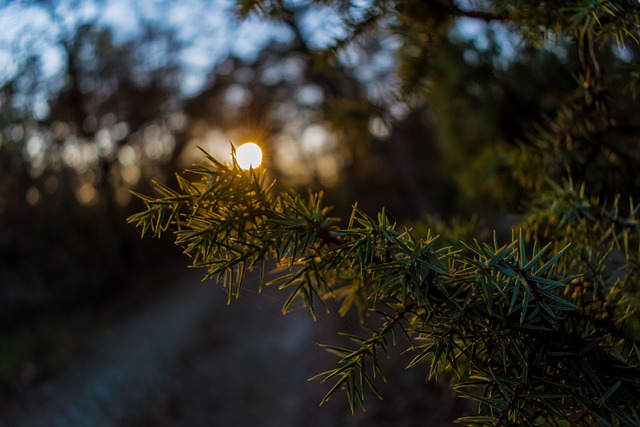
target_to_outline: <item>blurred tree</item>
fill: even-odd
[[[179,132],[169,132],[168,125],[172,111],[171,101],[177,93],[170,65],[157,71],[155,75],[145,75],[143,83],[135,73],[141,65],[132,46],[113,46],[109,30],[83,24],[72,38],[61,40],[68,65],[66,83],[51,102],[47,116],[37,118],[28,107],[15,107],[14,98],[30,96],[20,87],[36,88],[39,74],[37,61],[27,61],[25,70],[4,85],[5,103],[0,153],[6,166],[1,169],[4,228],[3,250],[11,256],[3,259],[2,269],[14,278],[2,283],[6,292],[15,292],[21,282],[20,295],[57,304],[62,300],[74,300],[93,293],[92,289],[113,289],[117,283],[124,283],[125,268],[132,259],[130,233],[122,227],[129,187],[137,182],[141,176],[158,176],[160,171],[154,164],[159,160],[169,163],[181,142]],[[150,29],[145,36],[148,44],[168,36]],[[83,241],[102,241],[101,246],[87,253]],[[42,269],[41,275],[25,265],[35,265]],[[3,302],[10,305],[15,302],[13,298],[3,298]],[[41,292],[33,292],[37,289],[50,288]],[[30,273],[30,278],[19,276]],[[56,277],[52,282],[45,277]],[[11,262],[12,257],[21,262]]]
[[[90,19],[68,26],[72,16],[62,16],[55,10],[59,3],[45,2],[37,9],[34,2],[29,4],[33,26],[23,25],[14,17],[16,36],[10,62],[2,70],[3,82],[0,88],[0,267],[0,328],[5,338],[0,358],[0,393],[6,388],[37,380],[65,356],[84,335],[77,330],[89,325],[74,324],[73,328],[55,329],[64,318],[107,306],[123,296],[141,291],[135,275],[151,263],[156,264],[166,252],[164,245],[141,245],[124,220],[131,211],[128,207],[130,187],[178,170],[177,158],[184,144],[185,122],[181,114],[176,61],[170,53],[178,48],[174,35],[150,23],[141,29],[139,40],[115,41],[111,28]],[[35,32],[44,16],[49,18],[49,30],[45,35]],[[17,2],[0,6],[0,17],[17,7]],[[74,13],[81,14],[82,5],[77,5]],[[56,69],[56,53],[62,62]]]
[[[178,178],[178,189],[156,184],[157,196],[142,196],[147,208],[129,219],[145,232],[161,235],[170,228],[195,265],[207,269],[207,276],[222,281],[231,299],[239,294],[246,270],[263,269],[271,257],[281,265],[273,282],[291,293],[282,311],[304,304],[314,314],[315,305],[337,299],[340,314],[358,312],[364,326],[361,335],[345,334],[347,344],[326,346],[341,358],[337,367],[318,376],[336,382],[326,398],[343,389],[352,408],[364,402],[365,390],[375,391],[374,380],[382,373],[377,359],[393,343],[415,355],[410,367],[429,363],[430,377],[452,373],[454,390],[477,403],[477,414],[457,420],[465,425],[640,425],[640,326],[636,311],[640,296],[640,229],[637,169],[639,152],[635,111],[638,82],[638,38],[640,34],[640,6],[637,2],[568,0],[551,3],[523,0],[456,2],[451,0],[355,2],[332,0],[309,3],[336,11],[344,30],[334,45],[338,56],[373,34],[393,34],[403,40],[398,44],[397,97],[380,98],[363,82],[367,94],[383,122],[372,120],[368,108],[343,101],[335,108],[338,130],[364,136],[364,124],[375,136],[400,126],[401,121],[384,121],[402,106],[421,118],[425,132],[424,118],[435,112],[440,155],[464,197],[474,204],[466,209],[484,212],[478,203],[500,203],[521,208],[522,221],[510,237],[460,242],[455,249],[445,243],[472,233],[474,226],[433,224],[444,235],[441,243],[424,224],[421,233],[399,227],[384,209],[374,218],[355,207],[348,222],[331,217],[318,192],[306,198],[271,185],[264,169],[245,171],[211,157]],[[237,9],[246,16],[254,13],[273,19],[289,19],[290,3],[276,0],[239,0]],[[473,21],[494,32],[484,47],[457,39],[455,34]],[[506,41],[501,31],[521,46],[508,56],[499,49]]]

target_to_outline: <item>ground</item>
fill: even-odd
[[[15,427],[110,427],[289,426],[448,426],[465,407],[446,386],[424,382],[424,372],[391,364],[386,368],[388,381],[380,385],[384,401],[372,401],[365,412],[350,413],[343,395],[337,395],[321,408],[318,404],[330,385],[307,380],[310,376],[332,367],[336,359],[317,344],[331,342],[336,330],[349,326],[346,321],[322,315],[315,323],[307,311],[298,310],[283,317],[279,310],[287,295],[269,288],[259,294],[254,279],[248,281],[240,298],[227,307],[226,292],[213,282],[199,282],[198,273],[190,273],[173,286],[163,287],[151,300],[102,330],[50,377],[15,396],[9,404],[0,409],[0,426]]]

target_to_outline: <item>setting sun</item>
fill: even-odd
[[[244,144],[237,148],[236,153],[236,161],[240,167],[246,170],[260,166],[262,159],[262,152],[259,146],[254,143],[250,142]]]

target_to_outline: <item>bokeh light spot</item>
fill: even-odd
[[[26,193],[26,199],[30,206],[35,206],[39,204],[41,196],[40,192],[36,187],[32,186],[30,187],[29,187]]]

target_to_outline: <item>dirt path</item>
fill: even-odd
[[[39,387],[24,400],[5,409],[0,420],[7,426],[51,427],[60,426],[112,426],[116,420],[135,408],[149,390],[162,386],[162,373],[174,362],[177,352],[195,338],[192,331],[206,314],[218,304],[214,288],[201,285],[190,276],[187,285],[173,287],[158,299],[152,302],[141,311],[100,333],[82,353],[65,368]]]
[[[426,414],[433,421],[426,425],[449,425],[454,413],[460,410],[447,389],[429,385],[423,391],[421,381],[406,381],[401,374],[399,383],[382,391],[389,394],[384,404],[376,404],[365,414],[349,415],[343,397],[337,396],[320,409],[317,405],[329,385],[306,381],[308,377],[332,366],[335,360],[315,344],[319,341],[327,343],[327,330],[321,330],[325,322],[314,323],[308,313],[302,310],[283,317],[279,311],[284,295],[270,290],[261,295],[254,291],[255,283],[247,283],[242,297],[227,307],[225,291],[211,282],[203,284],[192,274],[181,284],[167,290],[143,309],[99,334],[82,354],[23,400],[0,410],[0,427],[119,427],[280,426],[363,426],[390,425],[401,426],[424,425]],[[402,387],[411,388],[412,399],[407,399]]]

